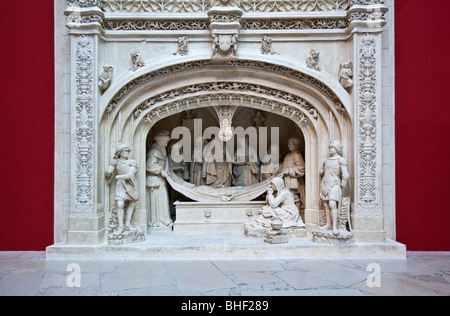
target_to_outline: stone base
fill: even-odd
[[[344,259],[367,258],[406,259],[406,246],[389,239],[383,243],[357,243],[336,245],[322,244],[315,243],[311,240],[304,238],[291,238],[287,244],[269,244],[258,238],[247,238],[243,233],[239,235],[226,233],[180,234],[169,232],[154,232],[146,237],[146,242],[117,246],[110,246],[105,243],[97,246],[73,246],[65,244],[56,244],[47,248],[47,259],[85,260],[130,259],[161,260],[207,260],[230,259],[238,260],[247,259]]]
[[[248,223],[247,222],[244,226],[244,232],[246,236],[251,237],[261,238],[264,237],[267,232],[272,230],[271,228],[257,227],[253,226]],[[286,231],[288,238],[306,238],[307,234],[306,233],[306,228],[302,227],[294,227],[290,228],[282,229]]]
[[[354,242],[353,238],[353,234],[350,232],[341,230],[339,231],[339,235],[333,235],[333,234],[331,230],[323,230],[317,229],[312,231],[313,239],[314,243],[329,244],[335,245],[342,244],[349,244]]]
[[[117,246],[126,244],[130,244],[144,242],[145,240],[145,235],[141,228],[140,227],[136,227],[136,229],[130,230],[128,230],[121,234],[117,236],[115,236],[113,232],[109,233],[108,236],[108,245],[113,246]]]
[[[272,244],[282,244],[287,243],[289,242],[289,238],[286,230],[267,230],[264,236],[264,242]]]

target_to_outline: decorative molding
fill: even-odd
[[[209,29],[209,22],[207,19],[203,20],[150,20],[130,19],[124,20],[122,19],[118,20],[111,19],[104,21],[103,26],[104,30],[121,31],[137,31],[135,30],[143,31],[141,30],[152,31],[160,30],[167,31],[201,31]]]
[[[335,102],[341,102],[334,92],[326,85],[317,79],[311,76],[287,67],[258,61],[233,59],[223,61],[223,65],[233,67],[249,68],[277,73],[300,81],[309,85],[318,90],[332,101]],[[105,110],[106,114],[112,112],[123,99],[130,93],[138,87],[147,83],[160,76],[165,76],[182,71],[196,70],[215,66],[211,60],[202,60],[170,66],[148,73],[133,80],[120,89],[109,103]]]
[[[91,209],[94,205],[94,140],[94,76],[93,44],[90,39],[84,35],[77,41],[76,62],[76,105],[75,109],[76,113],[76,120],[75,135],[76,139],[75,150],[76,157],[75,168],[75,208],[82,210]]]
[[[90,7],[99,6],[100,4],[100,2],[105,2],[107,1],[97,0],[67,0],[68,5],[73,6],[86,7]]]
[[[212,6],[209,0],[78,0],[68,0],[67,23],[68,27],[76,27],[83,24],[98,23],[106,30],[115,31],[152,31],[156,30],[179,31],[193,31],[208,30],[212,23],[241,23],[244,30],[309,30],[345,29],[354,21],[365,21],[369,24],[377,20],[376,26],[381,26],[378,21],[384,21],[387,9],[383,0],[265,0],[253,0],[241,1],[239,5],[225,6]],[[284,18],[281,14],[286,12],[297,13],[306,12],[310,13],[308,17],[300,16],[296,18]],[[345,17],[341,16],[323,18],[322,12],[332,12],[347,13]],[[141,15],[145,13],[165,13],[164,19]],[[254,17],[255,13],[263,13],[263,17],[259,18]],[[119,14],[124,13],[135,14],[126,17]],[[108,13],[107,17],[103,16],[103,12]]]
[[[236,102],[242,105],[247,104],[253,104],[255,108],[271,112],[291,119],[299,124],[306,124],[310,121],[305,114],[296,107],[280,102],[272,100],[259,96],[244,94],[220,93],[222,94],[205,94],[167,103],[155,107],[145,116],[144,121],[148,124],[154,124],[157,120],[191,109],[196,105],[203,104],[219,103],[227,105],[232,105]],[[316,109],[311,109],[312,115],[317,115]]]
[[[259,12],[263,13],[274,12],[301,12],[324,11],[338,11],[347,10],[350,6],[350,0],[278,0],[242,0],[241,3],[242,9],[246,12]]]
[[[346,19],[244,19],[242,22],[243,29],[248,30],[292,30],[315,29],[346,29],[349,25],[349,21]]]
[[[205,12],[210,9],[210,0],[100,0],[100,6],[103,11],[108,12],[145,13],[158,13],[162,12],[173,13],[188,13]]]
[[[250,104],[263,110],[287,116],[296,121],[306,123],[308,120],[306,116],[294,106],[287,103],[295,104],[300,107],[311,116],[314,120],[318,120],[318,112],[310,103],[302,98],[283,91],[252,84],[232,82],[216,82],[214,83],[200,84],[194,85],[179,89],[172,90],[151,98],[143,102],[135,109],[134,114],[135,119],[139,118],[146,110],[153,108],[151,112],[147,114],[145,120],[149,123],[153,123],[155,117],[161,118],[163,114],[168,115],[172,115],[189,109],[195,104],[205,103],[210,104],[216,102],[222,106]]]
[[[359,87],[358,122],[359,127],[358,131],[359,177],[359,198],[358,205],[364,209],[372,209],[378,205],[377,188],[377,159],[378,152],[377,145],[377,96],[377,65],[375,39],[372,35],[366,34],[362,40],[359,53]]]
[[[232,1],[231,6],[239,5],[244,12],[259,12],[263,13],[276,12],[312,12],[335,11],[342,11],[347,10],[354,4],[363,4],[384,3],[380,0],[292,0],[240,0],[240,6],[237,1]],[[189,13],[206,12],[212,7],[216,5],[222,5],[221,1],[211,3],[211,0],[100,0],[100,6],[102,10],[106,12],[147,13],[156,13],[160,12],[175,13]],[[87,0],[77,0],[80,1],[89,1]],[[98,2],[94,0],[90,2]]]

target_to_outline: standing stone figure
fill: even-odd
[[[249,141],[244,136],[239,139],[238,149],[235,154],[235,160],[233,164],[233,186],[237,187],[240,186],[250,186],[259,182],[260,180],[260,164],[256,150],[250,146]],[[243,154],[242,151],[246,151]]]
[[[151,147],[147,154],[147,161],[146,165],[147,177],[146,184],[148,189],[147,192],[147,200],[149,204],[148,208],[149,212],[149,220],[148,222],[150,227],[165,227],[170,228],[174,225],[170,215],[169,199],[167,186],[165,178],[168,176],[169,168],[169,164],[166,150],[168,143],[171,139],[167,131],[158,132],[154,138],[155,142]]]
[[[217,137],[210,142],[207,146],[214,151],[214,154],[211,153],[211,156],[205,162],[204,167],[205,185],[215,188],[225,188],[231,186],[232,171],[230,163],[226,161],[225,151],[223,150],[224,145],[222,141]]]
[[[321,176],[323,176],[320,188],[320,194],[321,200],[325,202],[326,221],[326,225],[319,228],[322,230],[332,230],[332,234],[336,236],[339,235],[338,224],[339,214],[339,210],[342,206],[342,201],[343,189],[345,187],[350,176],[347,167],[347,160],[342,157],[342,147],[341,143],[337,141],[332,141],[329,146],[330,157],[324,161],[323,168],[320,172]]]
[[[295,202],[300,213],[304,210],[305,206],[305,182],[303,177],[305,174],[305,163],[302,155],[299,150],[300,140],[297,138],[293,137],[288,140],[288,147],[290,152],[285,158],[281,167],[281,175],[283,176],[286,188],[293,194],[295,198]]]
[[[200,186],[205,185],[206,172],[204,171],[204,167],[203,148],[203,140],[202,136],[195,138],[194,150],[192,154],[192,159],[190,169],[190,183],[196,186]]]
[[[117,148],[114,156],[105,174],[106,178],[110,179],[114,172],[116,173],[115,179],[117,180],[115,190],[115,197],[117,214],[119,225],[117,229],[113,234],[115,236],[119,236],[127,230],[134,230],[131,224],[131,221],[136,203],[139,197],[139,188],[137,178],[136,176],[139,168],[137,162],[134,160],[128,159],[131,151],[130,147],[124,144],[120,144]],[[127,206],[125,223],[124,220],[124,214],[126,204]]]

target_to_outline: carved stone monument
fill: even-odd
[[[395,178],[395,97],[393,0],[286,0],[268,1],[246,0],[100,0],[55,0],[55,139],[54,244],[47,249],[47,258],[140,258],[153,259],[356,258],[405,258],[405,247],[396,241]]]

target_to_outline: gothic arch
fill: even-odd
[[[230,105],[264,110],[272,112],[293,121],[303,133],[306,148],[305,161],[308,172],[305,176],[307,193],[306,224],[313,228],[319,223],[319,176],[320,162],[328,153],[328,145],[331,140],[336,139],[342,140],[347,157],[351,157],[352,121],[352,109],[349,95],[334,78],[325,73],[314,73],[310,70],[298,66],[294,68],[293,61],[274,57],[260,57],[251,59],[241,55],[239,59],[216,62],[203,58],[191,58],[190,62],[183,58],[170,58],[172,64],[161,61],[158,65],[141,70],[120,81],[127,84],[114,87],[105,95],[102,110],[101,128],[102,134],[107,136],[104,142],[100,142],[99,170],[103,170],[119,141],[127,143],[132,147],[134,157],[141,167],[139,182],[144,184],[145,180],[146,140],[151,129],[157,121],[188,109],[196,109],[221,105]],[[99,188],[99,200],[104,202],[106,209],[110,207],[113,198],[103,198],[110,195],[109,186]],[[146,218],[145,210],[146,200],[141,198],[137,210],[139,221],[143,226]],[[141,185],[141,197],[146,197],[145,185]]]

